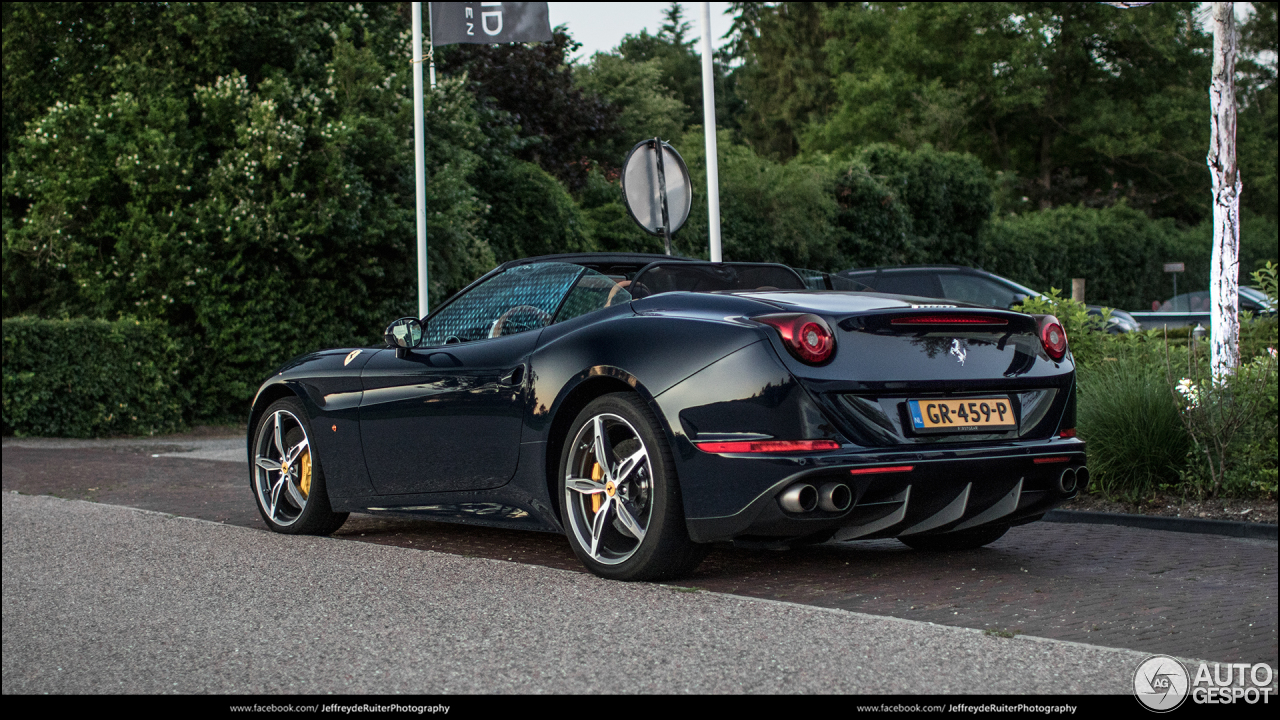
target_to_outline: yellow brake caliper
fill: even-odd
[[[301,474],[299,489],[304,497],[309,497],[310,484],[311,480],[311,465],[309,449],[301,457]]]
[[[593,513],[598,513],[602,504],[603,500],[601,493],[593,493],[591,497]],[[594,482],[601,480],[603,476],[601,465],[597,462],[593,464],[591,478]]]

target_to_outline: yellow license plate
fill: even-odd
[[[958,432],[984,430],[997,431],[1015,429],[1017,424],[1008,396],[962,399],[908,400],[908,406],[914,428],[919,432]]]

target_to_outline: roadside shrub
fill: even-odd
[[[1226,467],[1222,494],[1233,496],[1246,495],[1261,495],[1276,498],[1278,486],[1277,454],[1278,450],[1277,427],[1277,368],[1276,351],[1274,343],[1268,351],[1254,356],[1241,374],[1237,389],[1245,403],[1257,409],[1246,421],[1234,448],[1233,462]]]
[[[1264,496],[1274,498],[1277,493],[1277,456],[1278,412],[1277,349],[1280,345],[1277,317],[1254,317],[1244,314],[1239,337],[1240,366],[1236,374],[1215,383],[1208,376],[1205,340],[1190,341],[1189,352],[1183,353],[1181,362],[1169,362],[1167,377],[1183,408],[1182,419],[1196,442],[1196,452],[1191,454],[1184,476],[1185,486],[1197,495]],[[1274,263],[1269,262],[1251,274],[1252,283],[1263,290],[1274,306],[1277,293],[1277,269]]]
[[[620,181],[617,173],[610,173],[594,167],[587,177],[579,197],[579,201],[590,236],[600,250],[607,252],[637,252],[664,253],[663,239],[645,232],[630,218],[623,201]]]
[[[832,219],[837,205],[830,195],[827,174],[824,169],[801,163],[781,164],[758,155],[748,147],[731,143],[731,133],[722,130],[718,132],[722,241],[723,258],[727,261],[781,262],[795,266],[822,269],[839,269]],[[688,165],[693,191],[691,211],[685,226],[673,236],[673,252],[691,257],[706,257],[709,219],[706,192],[705,137],[700,126],[689,129],[675,145]]]
[[[179,382],[180,351],[163,322],[126,318],[113,322],[88,319],[52,320],[22,317],[3,320],[3,435],[73,437],[171,433],[183,429],[183,415],[190,398]]]
[[[1179,406],[1180,418],[1195,446],[1184,477],[1185,489],[1200,497],[1259,495],[1274,495],[1276,490],[1277,359],[1275,346],[1251,358],[1242,355],[1242,362],[1235,373],[1216,378],[1209,377],[1206,341],[1192,341],[1186,363],[1180,366],[1171,361],[1167,370],[1166,381]]]
[[[973,155],[939,151],[927,145],[913,151],[886,144],[871,144],[844,158],[815,157],[810,160],[827,168],[837,209],[833,219],[843,266],[866,267],[884,265],[938,262],[975,265],[981,260],[978,233],[988,221],[992,210],[992,186],[980,162]]]
[[[855,164],[861,164],[903,203],[910,209],[912,243],[929,257],[925,262],[942,262],[971,265],[980,259],[978,236],[983,227],[988,224],[993,208],[993,186],[980,160],[971,154],[939,151],[926,144],[915,150],[908,150],[889,144],[873,144],[861,148],[854,156]]]
[[[1179,416],[1179,409],[1170,393],[1163,369],[1140,352],[1107,359],[1079,373],[1078,428],[1080,436],[1086,441],[1092,488],[1109,499],[1137,500],[1162,486],[1172,486],[1178,484],[1192,442]]]
[[[497,262],[533,256],[561,253],[593,251],[597,249],[590,237],[590,228],[581,210],[561,184],[538,165],[518,160],[502,160],[483,168],[477,174],[476,186],[489,207],[484,233]]]

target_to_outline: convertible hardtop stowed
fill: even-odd
[[[782,545],[831,539],[898,537],[915,546],[977,547],[1073,496],[1087,478],[1082,442],[1075,436],[1074,366],[1060,326],[1051,318],[927,298],[814,289],[820,274],[771,263],[718,263],[648,254],[599,253],[543,256],[504,263],[442,304],[427,318],[402,318],[387,329],[387,347],[323,351],[296,358],[262,385],[249,422],[251,473],[264,520],[280,532],[321,532],[349,511],[406,513],[436,519],[566,533],[585,565],[605,577],[638,578],[685,572],[697,561],[697,543],[726,542]]]

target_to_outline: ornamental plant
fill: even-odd
[[[1234,374],[1215,379],[1209,376],[1207,364],[1200,361],[1201,343],[1193,339],[1189,346],[1187,372],[1176,381],[1166,344],[1166,377],[1179,411],[1179,415],[1195,447],[1195,455],[1206,464],[1207,482],[1199,483],[1191,476],[1189,484],[1201,495],[1215,498],[1222,490],[1232,468],[1255,467],[1254,477],[1246,478],[1250,490],[1273,494],[1276,490],[1275,445],[1275,423],[1277,383],[1277,351],[1273,346],[1240,366]],[[1259,418],[1271,424],[1271,429],[1259,432],[1253,427]],[[1256,437],[1240,437],[1247,442],[1237,442],[1238,436],[1252,435]],[[1270,446],[1270,459],[1262,448]]]

